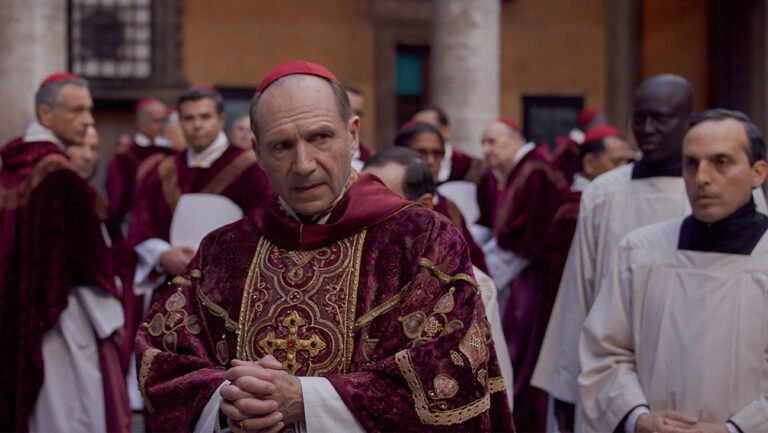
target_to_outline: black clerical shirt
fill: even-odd
[[[754,248],[768,228],[768,217],[756,211],[754,202],[751,198],[748,202],[729,216],[717,222],[709,224],[698,220],[692,215],[685,218],[682,224],[678,245],[678,249],[707,252],[714,252],[732,254],[750,255]]]

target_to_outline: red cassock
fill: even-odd
[[[232,359],[255,360],[272,353],[295,376],[325,376],[365,431],[513,431],[511,417],[481,298],[473,278],[468,252],[460,233],[446,218],[397,197],[373,176],[364,174],[355,180],[332,211],[326,224],[302,224],[290,218],[276,200],[256,210],[252,215],[208,234],[187,270],[163,291],[137,338],[137,352],[140,363],[140,386],[148,406],[147,427],[156,430],[191,430],[204,405],[223,380]]]
[[[538,145],[521,159],[508,176],[506,185],[500,186],[495,176],[489,171],[478,186],[478,202],[481,214],[478,223],[490,227],[500,247],[532,261],[509,286],[509,299],[504,307],[503,326],[514,370],[515,403],[515,424],[522,431],[544,431],[546,419],[546,395],[541,391],[529,385],[544,333],[536,324],[542,315],[546,315],[544,305],[548,296],[544,294],[543,281],[545,277],[548,252],[546,240],[554,216],[560,204],[562,195],[567,186],[562,174],[552,167],[548,154],[542,145]]]
[[[5,348],[1,356],[2,395],[0,399],[0,431],[28,431],[27,423],[44,379],[42,352],[43,334],[54,325],[65,308],[70,286],[98,286],[117,296],[114,280],[113,265],[99,226],[107,212],[107,205],[73,170],[66,156],[56,144],[48,142],[25,142],[17,138],[0,149],[3,164],[0,174],[0,322],[0,338]]]
[[[135,333],[141,320],[141,300],[133,292],[133,276],[136,265],[132,247],[128,243],[126,238],[122,232],[122,226],[131,207],[137,174],[142,163],[153,158],[152,165],[164,157],[176,153],[175,149],[159,146],[140,146],[136,143],[134,135],[126,147],[118,149],[110,162],[106,185],[106,190],[109,201],[109,213],[107,225],[112,242],[111,248],[116,270],[123,283],[124,290],[121,299],[125,314],[125,337],[120,346],[120,363],[127,372],[130,355],[134,350],[134,343]]]
[[[568,136],[557,136],[554,141],[554,148],[553,163],[554,167],[562,173],[566,181],[569,186],[573,181],[574,175],[580,171],[580,160],[579,156],[580,150],[580,145]]]
[[[366,161],[372,156],[373,152],[361,143],[360,142],[359,149],[360,154],[359,159],[360,161],[364,162]]]
[[[142,162],[154,155],[160,155],[167,156],[176,153],[175,149],[158,146],[139,146],[135,141],[134,137],[125,149],[119,149],[110,162],[106,185],[107,194],[109,201],[109,219],[116,221],[118,225],[122,224],[131,207],[137,171]]]
[[[471,157],[453,145],[452,149],[451,164],[451,170],[448,178],[446,181],[464,180],[472,182],[476,182],[482,177],[486,167],[484,161]]]

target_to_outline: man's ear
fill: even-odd
[[[350,155],[354,155],[359,148],[360,144],[360,118],[354,114],[350,119],[348,123],[348,131],[351,136],[350,149]]]
[[[752,182],[752,188],[756,188],[764,183],[765,180],[768,173],[768,163],[764,160],[757,160],[752,166],[753,177]]]
[[[433,210],[434,206],[433,199],[433,195],[429,193],[424,193],[415,201],[418,203],[429,210]]]
[[[451,124],[450,124],[443,127],[445,131],[444,137],[443,137],[445,141],[447,141],[451,138],[453,129],[453,125]]]
[[[37,111],[38,119],[40,124],[45,127],[50,128],[52,120],[53,112],[53,108],[47,104],[42,103],[37,106]]]
[[[596,162],[596,155],[593,153],[587,153],[581,160],[582,169],[589,179],[593,179],[597,170],[595,166]]]

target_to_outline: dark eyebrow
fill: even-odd
[[[320,125],[320,126],[309,128],[307,132],[309,136],[310,135],[324,134],[328,135],[333,136],[335,135],[335,131],[330,126],[324,125]]]
[[[728,153],[718,153],[714,155],[713,158],[714,159],[724,158],[733,159],[733,155]]]

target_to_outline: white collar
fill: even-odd
[[[57,145],[61,150],[65,150],[65,146],[61,140],[54,134],[52,130],[42,125],[37,121],[32,121],[25,132],[23,139],[24,142],[35,142],[42,141],[51,142]]]
[[[229,146],[228,140],[225,134],[221,130],[216,139],[205,149],[201,153],[196,152],[190,147],[187,149],[186,160],[188,166],[194,168],[209,168],[219,159]]]
[[[440,183],[444,182],[448,180],[450,176],[452,167],[452,157],[453,153],[452,146],[447,140],[444,145],[444,155],[440,167],[437,178],[437,182]]]
[[[156,136],[154,140],[150,140],[147,136],[140,132],[137,132],[134,136],[134,142],[140,147],[146,147],[155,146],[167,148],[174,148],[173,144],[166,138],[160,135]]]
[[[575,128],[570,131],[569,136],[570,139],[579,144],[583,144],[585,137],[585,133],[582,131],[576,128]]]
[[[591,181],[584,176],[578,173],[574,174],[573,181],[571,185],[571,191],[576,192],[583,192],[591,182]]]
[[[534,149],[536,145],[532,142],[528,142],[519,148],[516,153],[513,159],[511,168],[510,169],[506,176],[498,170],[492,170],[492,172],[497,179],[498,183],[505,184],[509,175],[514,169],[519,162],[529,153]]]

